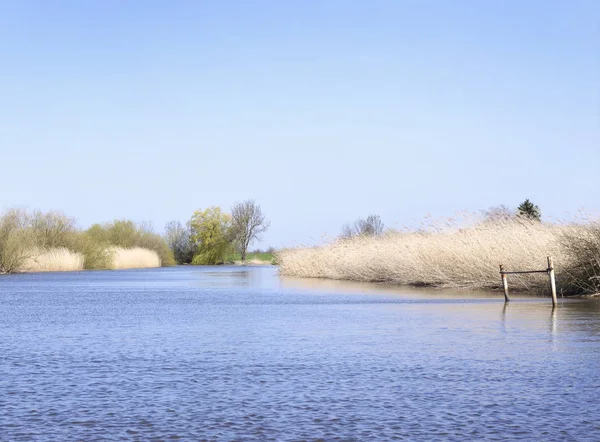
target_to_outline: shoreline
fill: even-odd
[[[96,269],[80,269],[58,270],[46,270],[24,271],[17,271],[8,273],[4,272],[0,272],[0,277],[4,276],[13,275],[41,274],[52,273],[74,273],[106,271],[140,270],[151,269],[173,268],[176,267],[214,267],[237,266],[235,267],[249,266],[253,267],[266,266],[277,267],[277,265],[273,264],[269,261],[263,261],[255,260],[244,264],[240,261],[238,262],[213,265],[203,265],[185,264],[164,266],[154,267],[156,266],[142,267],[116,268]]]
[[[549,257],[553,260],[558,293],[570,297],[579,295],[593,297],[600,291],[600,257],[597,252],[600,241],[600,222],[589,222],[585,224],[556,224],[517,220],[482,221],[468,226],[452,225],[420,230],[389,231],[374,235],[360,235],[348,238],[339,238],[319,246],[282,249],[276,254],[281,275],[304,278],[319,278],[363,282],[384,283],[438,289],[497,290],[501,285],[500,268],[506,270],[510,291],[546,295],[552,291],[548,277]]]

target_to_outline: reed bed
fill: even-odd
[[[71,251],[63,247],[46,250],[32,250],[27,253],[27,257],[20,266],[18,270],[22,272],[50,272],[73,271],[84,270],[84,256],[80,253]]]
[[[114,247],[110,249],[113,258],[111,269],[124,269],[147,268],[155,268],[161,266],[161,261],[158,253],[152,250],[137,247],[129,248]]]
[[[517,219],[491,222],[482,222],[465,227],[432,228],[418,231],[391,231],[379,236],[360,236],[348,239],[339,239],[323,246],[302,248],[284,249],[278,253],[281,274],[287,276],[337,279],[370,282],[377,282],[446,288],[495,289],[500,285],[499,264],[504,264],[506,270],[522,270],[543,269],[547,267],[546,256],[553,256],[558,280],[566,287],[572,287],[572,270],[578,266],[576,254],[569,253],[567,236],[578,238],[584,226],[548,224]],[[548,278],[544,274],[510,277],[510,289],[537,292],[548,292]]]

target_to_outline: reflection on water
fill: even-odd
[[[279,278],[275,267],[180,267],[148,270],[1,276],[0,282],[0,440],[288,440],[590,440],[600,440],[597,412],[600,405],[600,300],[561,300],[554,310],[549,299],[520,296],[505,304],[501,293],[466,293],[332,281]]]

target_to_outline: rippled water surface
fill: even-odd
[[[518,297],[505,307],[501,295],[438,292],[333,282],[280,279],[273,267],[184,267],[148,270],[0,276],[0,441],[50,440],[428,440],[600,440],[600,301],[565,300],[553,311],[548,299]]]

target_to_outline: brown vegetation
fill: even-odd
[[[342,238],[324,246],[281,250],[278,254],[281,275],[302,277],[325,278],[451,288],[491,289],[498,288],[500,280],[498,269],[498,264],[504,264],[506,269],[513,270],[545,269],[547,256],[553,256],[559,285],[565,294],[586,293],[599,290],[600,260],[600,227],[598,223],[563,225],[542,223],[521,218],[479,222],[466,227],[454,226],[413,231],[389,231],[379,236],[358,236],[347,239]],[[548,280],[544,274],[511,277],[511,288],[524,291],[547,292]]]

